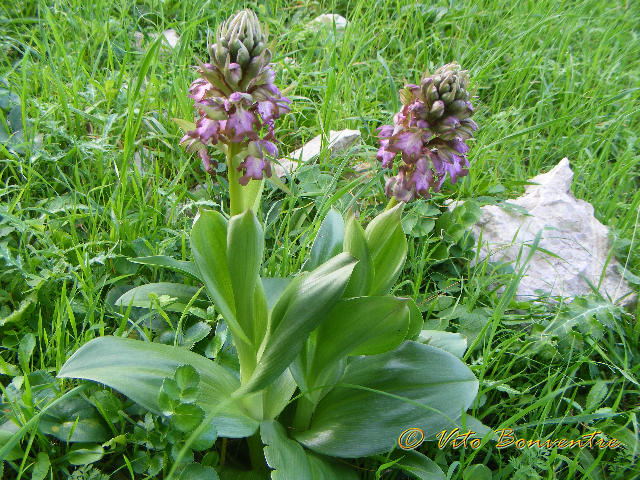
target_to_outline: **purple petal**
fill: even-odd
[[[257,119],[253,113],[247,110],[237,107],[235,112],[231,114],[226,122],[226,126],[227,136],[232,137],[232,142],[239,142],[244,139],[245,135],[251,139],[258,137],[257,136],[253,127],[258,125]]]
[[[266,101],[258,102],[256,108],[258,113],[264,122],[271,122],[274,118],[277,106],[274,102],[268,100]]]
[[[419,131],[406,131],[395,135],[390,141],[388,149],[393,152],[402,152],[407,157],[411,159],[418,157],[421,154],[423,145],[423,132]]]
[[[261,147],[262,150],[265,151],[271,156],[275,158],[278,154],[278,150],[275,144],[267,140],[260,140],[259,143]]]
[[[250,180],[253,179],[259,180],[263,178],[263,172],[265,168],[265,163],[264,159],[257,158],[251,155],[248,155],[243,162],[239,165],[238,170],[240,171],[244,171],[244,175],[238,179],[241,185],[247,185]]]
[[[198,102],[202,101],[205,97],[208,91],[212,86],[210,83],[203,79],[200,78],[193,81],[189,89],[189,94],[188,96]]]
[[[395,128],[391,125],[383,125],[379,127],[378,128],[378,138],[383,139],[385,139],[391,137]]]
[[[465,142],[458,138],[455,138],[445,143],[447,143],[447,144],[450,148],[458,153],[462,154],[466,154],[469,150],[469,148],[466,144]]]
[[[218,140],[219,126],[219,122],[215,120],[211,120],[206,117],[202,117],[196,124],[197,128],[196,129],[197,134],[202,142],[206,144],[211,138],[213,144],[216,144]]]
[[[391,168],[393,164],[393,160],[397,154],[396,152],[392,152],[387,149],[388,144],[389,140],[381,140],[381,146],[377,153],[376,157],[382,164],[382,168]]]

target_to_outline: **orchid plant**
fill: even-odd
[[[253,207],[259,204],[264,178],[270,176],[270,157],[277,156],[273,121],[289,111],[289,102],[275,85],[266,35],[254,13],[246,10],[231,17],[218,30],[209,63],[199,65],[200,76],[188,91],[199,116],[194,124],[180,123],[188,130],[181,142],[199,155],[207,172],[216,171],[209,149],[216,148],[226,156],[231,214],[202,209],[194,222],[190,236],[192,261],[179,261],[162,257],[137,258],[135,262],[168,267],[194,279],[204,287],[192,291],[179,284],[172,285],[172,296],[188,307],[200,299],[202,288],[231,335],[238,366],[237,370],[182,347],[114,336],[97,337],[76,351],[60,370],[58,377],[93,380],[115,389],[152,412],[174,420],[186,435],[168,477],[190,471],[190,452],[200,444],[211,448],[216,438],[241,439],[257,478],[317,479],[358,478],[356,472],[335,459],[392,454],[401,433],[409,427],[420,428],[428,439],[444,428],[459,424],[478,392],[478,381],[458,356],[428,344],[421,313],[413,300],[391,294],[407,256],[407,242],[400,223],[404,203],[440,187],[447,172],[453,182],[466,172],[466,140],[474,129],[468,97],[466,73],[453,64],[400,92],[404,107],[394,118],[394,126],[382,126],[379,159],[389,168],[398,152],[403,161],[398,174],[387,182],[387,192],[396,199],[364,228],[353,215],[345,219],[333,209],[324,218],[302,271],[289,278],[262,277],[262,263],[266,253],[263,227]],[[445,478],[434,462],[418,453],[401,451],[395,466],[408,469],[420,465]],[[149,285],[128,291],[118,302],[126,308],[154,287]],[[208,479],[234,470],[222,452],[218,465],[205,471]]]

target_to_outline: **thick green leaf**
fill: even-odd
[[[293,278],[267,277],[262,278],[262,282],[267,301],[268,309],[271,310],[286,288],[291,282]]]
[[[261,422],[260,431],[262,441],[265,445],[264,450],[264,455],[268,465],[272,468],[271,477],[272,480],[290,480],[311,479],[311,469],[304,450],[301,445],[297,442],[288,438],[284,428],[276,420],[270,420]]]
[[[459,358],[462,358],[467,348],[467,340],[465,336],[457,333],[435,330],[422,330],[417,340],[421,343],[428,344],[442,349],[454,355]]]
[[[325,318],[327,313],[341,297],[356,260],[348,254],[339,254],[310,273],[296,278],[283,293],[273,309],[267,334],[261,348],[261,353],[258,359],[257,366],[251,379],[243,388],[243,393],[249,393],[263,388],[279,376],[291,363],[299,353],[308,336]]]
[[[102,446],[88,444],[90,445],[78,446],[72,449],[66,456],[67,462],[72,465],[85,465],[99,461],[104,455],[104,450]]]
[[[76,397],[68,400],[63,404],[57,405],[46,412],[40,420],[39,425],[40,430],[44,433],[52,435],[63,441],[78,442],[104,442],[109,438],[109,434],[102,418],[99,412],[92,405],[82,398]]]
[[[44,480],[47,475],[49,471],[50,465],[50,459],[46,452],[41,452],[37,455],[35,464],[34,464],[31,476],[31,480]]]
[[[465,470],[463,476],[463,480],[492,480],[492,473],[489,468],[482,464],[477,464],[469,466]]]
[[[307,382],[312,385],[317,386],[313,380],[326,366],[330,366],[340,359],[350,354],[361,355],[371,355],[385,352],[394,349],[405,340],[409,324],[409,312],[406,300],[393,297],[359,297],[351,299],[342,300],[328,313],[327,318],[320,326],[315,337],[315,352],[311,368],[307,376]]]
[[[344,222],[340,213],[332,208],[323,220],[318,231],[311,249],[310,257],[303,267],[303,271],[310,271],[315,269],[342,251],[344,235]]]
[[[395,466],[410,474],[411,476],[420,480],[444,480],[447,478],[442,471],[434,461],[419,452],[411,450],[402,450],[394,452],[391,459],[397,459]]]
[[[115,306],[121,306],[125,308],[130,306],[150,309],[154,305],[150,295],[152,294],[169,299],[175,299],[177,303],[165,306],[166,310],[182,312],[191,299],[198,293],[199,288],[177,283],[162,282],[158,283],[152,283],[133,288],[126,292],[115,301]],[[192,305],[206,308],[208,305],[206,298],[200,297]]]
[[[426,437],[432,435],[457,418],[469,407],[478,392],[478,382],[467,366],[454,356],[440,349],[409,341],[393,351],[378,355],[353,358],[347,367],[341,382],[322,399],[315,409],[309,429],[293,436],[307,447],[322,454],[345,458],[366,456],[387,451],[394,447],[401,432],[407,428],[417,427],[422,429]]]
[[[232,392],[239,387],[239,381],[226,369],[202,356],[183,348],[123,338],[105,336],[90,341],[73,354],[58,373],[58,378],[82,378],[102,383],[122,393],[149,410],[160,414],[161,409],[158,403],[158,395],[164,378],[172,378],[177,368],[182,365],[190,365],[196,369],[200,376],[199,393],[197,404],[207,411],[219,407],[219,413],[214,422],[220,436],[233,437],[245,437],[254,433],[259,423],[249,417],[239,404],[228,401]]]
[[[266,328],[267,318],[254,318],[254,296],[256,284],[260,279],[259,274],[264,248],[264,234],[256,216],[250,209],[243,213],[232,217],[229,222],[227,236],[227,257],[229,272],[235,303],[236,319],[243,331],[252,342],[253,350],[247,353],[253,356],[264,336]]]
[[[264,419],[273,419],[277,417],[288,404],[297,386],[295,381],[289,369],[286,369],[278,378],[265,389],[263,397],[263,403],[264,407],[263,416]]]
[[[345,466],[345,465],[334,462],[330,462],[329,459],[325,459],[317,456],[309,452],[305,452],[310,465],[312,474],[310,478],[313,480],[333,480],[337,479],[342,480],[357,480],[361,477],[353,470]]]
[[[235,304],[232,285],[227,260],[227,220],[218,212],[207,210],[201,210],[198,217],[193,226],[190,239],[195,264],[200,272],[208,293],[214,303],[216,308],[223,316],[236,342],[243,341],[250,345],[251,341],[236,320]]]
[[[374,269],[368,246],[365,237],[364,231],[358,221],[353,216],[348,219],[346,227],[343,246],[343,251],[350,254],[358,260],[358,264],[355,266],[348,285],[344,294],[345,298],[356,297],[365,295],[370,291],[373,280]]]
[[[407,334],[407,340],[415,340],[418,336],[424,325],[424,321],[422,313],[418,307],[413,299],[408,299],[408,305],[410,312],[410,321],[409,330]]]
[[[374,267],[374,277],[369,295],[383,295],[389,292],[399,276],[405,261],[407,252],[407,241],[401,225],[401,217],[403,202],[395,207],[382,213],[373,219],[365,231],[365,236]]]
[[[167,256],[158,255],[156,256],[151,256],[131,258],[128,261],[139,264],[164,267],[190,276],[202,282],[202,279],[200,273],[194,263],[190,261],[177,260]]]
[[[201,424],[204,418],[204,413],[202,409],[196,405],[183,403],[178,405],[175,409],[171,419],[171,425],[181,432],[192,432]]]
[[[10,422],[8,422],[0,426],[0,447],[4,447],[6,443],[12,440],[17,430],[17,426]],[[6,454],[4,458],[0,457],[0,461],[3,460],[12,461],[23,457],[24,453],[17,441]]]
[[[178,478],[178,480],[218,480],[219,476],[213,468],[208,466],[204,466],[196,463],[192,463],[187,465]]]

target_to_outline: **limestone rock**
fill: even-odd
[[[323,26],[326,26],[332,29],[335,22],[336,31],[341,32],[348,26],[348,22],[345,18],[338,14],[322,14],[315,18],[308,24],[311,29],[317,29]]]
[[[318,135],[302,147],[296,150],[287,156],[279,159],[277,164],[274,162],[272,166],[274,173],[279,177],[286,177],[286,172],[291,173],[301,164],[305,164],[316,158],[320,153],[322,149],[322,135]],[[342,130],[340,131],[330,131],[327,146],[332,156],[339,152],[347,149],[361,141],[361,133],[357,130]]]
[[[175,49],[179,41],[179,36],[174,29],[169,29],[164,31],[160,34],[154,33],[149,34],[149,38],[151,42],[155,41],[159,35],[163,36],[161,47],[161,53],[168,53],[172,50]],[[134,32],[134,43],[137,49],[141,51],[145,50],[144,39],[144,34],[141,32]]]
[[[516,298],[523,300],[538,298],[538,290],[553,297],[571,298],[592,293],[587,280],[597,287],[600,283],[600,294],[627,305],[637,301],[637,296],[628,284],[619,273],[622,265],[612,256],[605,270],[604,268],[612,248],[608,236],[608,228],[595,219],[593,206],[584,200],[576,199],[571,190],[573,173],[566,157],[548,172],[534,177],[529,181],[537,185],[527,185],[524,195],[508,202],[518,207],[507,211],[497,205],[483,206],[481,219],[473,228],[473,234],[477,240],[482,230],[481,260],[489,256],[491,261],[504,262],[514,262],[514,269],[520,248],[524,245],[521,262],[525,259],[529,251],[526,246],[532,244],[538,232],[542,231],[539,249],[534,254],[519,285]],[[517,213],[520,209],[526,210],[529,215]]]

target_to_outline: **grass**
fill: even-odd
[[[293,100],[293,112],[277,123],[281,152],[289,153],[319,133],[346,128],[362,130],[364,147],[332,158],[323,153],[318,168],[301,169],[290,196],[268,188],[262,206],[272,253],[265,263],[266,273],[285,275],[299,270],[309,249],[311,235],[329,208],[356,209],[367,218],[383,205],[383,174],[378,170],[364,181],[348,175],[355,163],[373,161],[376,129],[398,109],[397,89],[406,81],[416,81],[426,69],[456,60],[471,72],[479,130],[471,152],[472,171],[457,188],[450,186],[431,203],[441,206],[448,197],[505,199],[521,194],[526,180],[568,156],[575,174],[573,192],[593,205],[597,219],[612,228],[617,254],[632,274],[640,272],[640,241],[636,232],[640,205],[640,52],[639,7],[635,2],[577,1],[567,5],[555,1],[517,2],[488,1],[427,3],[395,1],[224,3],[202,1],[30,1],[0,6],[0,115],[0,256],[0,363],[3,404],[26,422],[35,414],[48,389],[30,391],[33,371],[53,376],[72,352],[93,337],[134,329],[125,318],[108,309],[106,299],[127,286],[173,278],[173,274],[128,263],[126,257],[160,254],[189,259],[188,233],[196,206],[224,206],[226,188],[207,179],[198,162],[177,145],[182,133],[170,119],[191,117],[191,104],[185,93],[194,76],[195,57],[203,59],[215,26],[236,9],[251,5],[270,29],[278,83]],[[499,450],[489,444],[477,450],[438,449],[432,441],[421,448],[455,478],[486,478],[468,471],[471,464],[486,464],[496,478],[633,478],[638,474],[639,312],[602,307],[610,327],[569,335],[579,344],[542,342],[535,332],[554,318],[578,318],[582,310],[500,300],[491,285],[516,281],[513,271],[469,267],[464,247],[444,242],[432,231],[414,239],[398,291],[414,295],[422,305],[429,324],[479,338],[465,359],[481,382],[479,400],[472,413],[491,428],[514,427],[523,438],[575,438],[594,427],[626,442],[626,450]],[[46,453],[54,468],[51,478],[62,478],[74,469],[67,461],[70,446],[34,430],[21,442],[22,454],[5,465],[5,478],[30,478],[39,453]],[[305,24],[325,11],[339,13],[351,22],[344,34],[309,32]],[[131,446],[109,451],[95,466],[117,478],[134,478],[133,471],[119,460],[131,454]],[[180,33],[180,43],[169,50],[151,37],[170,27]],[[364,478],[375,478],[379,462],[358,462]],[[134,32],[144,33],[142,49],[135,45]],[[59,396],[68,386],[54,382]],[[398,475],[383,468],[382,479]],[[25,404],[17,411],[17,394]]]

